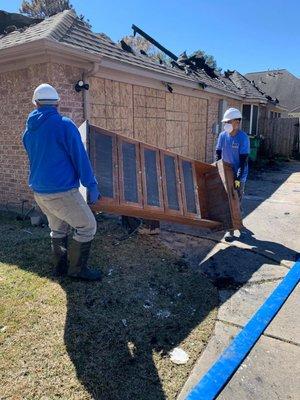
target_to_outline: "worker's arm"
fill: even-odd
[[[240,180],[244,173],[244,171],[247,165],[248,161],[248,154],[240,154],[239,158],[240,164],[240,166],[237,172],[236,177],[239,181]]]
[[[220,160],[222,157],[223,138],[223,136],[221,132],[220,135],[219,135],[216,147],[215,160],[216,162]]]
[[[222,157],[222,150],[218,150],[217,148],[215,156],[215,160],[216,162],[220,160]]]
[[[98,188],[98,183],[95,177],[89,158],[85,149],[79,132],[77,126],[70,120],[64,117],[65,129],[65,147],[72,161],[74,167],[83,186],[85,186],[89,191],[90,199],[90,203],[94,203],[100,198],[100,194]]]

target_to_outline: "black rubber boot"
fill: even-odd
[[[73,239],[70,244],[68,253],[69,259],[69,263],[68,276],[74,278],[91,281],[97,281],[101,280],[101,272],[91,269],[87,267],[87,263],[90,251],[91,246],[91,242],[84,242],[84,243],[76,241]]]
[[[67,249],[68,236],[61,238],[51,238],[51,247],[54,258],[55,270],[54,275],[58,277],[67,275],[68,268]]]

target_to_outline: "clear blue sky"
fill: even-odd
[[[237,69],[242,73],[280,68],[285,68],[300,78],[300,0],[175,0],[107,0],[103,1],[89,0],[71,0],[78,14],[83,13],[90,21],[95,32],[104,32],[115,41],[126,35],[131,34],[131,25],[135,24],[177,55],[185,50],[189,53],[200,48],[215,57],[219,66],[223,69]],[[12,12],[17,12],[22,0],[0,0],[0,9]]]

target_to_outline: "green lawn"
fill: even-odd
[[[159,238],[133,236],[124,240],[124,234],[115,220],[101,218],[98,224],[98,230],[91,256],[91,264],[102,268],[105,277],[101,283],[74,282],[67,278],[58,280],[52,277],[51,255],[49,249],[49,228],[33,228],[26,222],[17,222],[12,214],[0,212],[0,300],[0,399],[55,399],[148,400],[175,399],[194,363],[206,344],[213,330],[216,316],[217,292],[209,281],[191,270],[185,263],[159,242]],[[190,356],[189,363],[180,366],[172,364],[167,353],[175,346],[181,346]]]

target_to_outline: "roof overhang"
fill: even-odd
[[[117,60],[115,61],[107,57],[103,56],[101,66],[109,69],[146,78],[157,80],[161,82],[166,82],[170,84],[174,84],[202,92],[207,92],[229,97],[240,100],[242,100],[242,96],[240,96],[226,90],[217,89],[210,86],[206,86],[203,90],[200,86],[201,78],[199,78],[199,81],[186,79],[172,75],[167,72],[161,71],[154,71],[149,68],[145,67],[141,67]]]
[[[268,103],[267,99],[255,98],[244,97],[243,99],[243,103],[253,104],[262,105],[266,105]]]
[[[154,71],[146,66],[140,67],[118,60],[115,61],[109,58],[75,46],[64,43],[58,42],[48,38],[42,38],[36,40],[11,47],[0,49],[0,72],[3,72],[25,68],[29,65],[46,62],[60,62],[77,66],[90,71],[91,64],[97,63],[102,66],[110,69],[156,80],[161,82],[165,82],[181,86],[195,90],[208,92],[240,100],[244,98],[229,91],[207,86],[203,89],[200,87],[199,82],[175,76],[163,71]]]
[[[25,43],[11,47],[0,49],[0,72],[4,72],[14,70],[25,68],[29,65],[46,62],[62,62],[84,68],[89,68],[93,62],[101,63],[101,56],[98,54],[93,54],[91,53],[73,46],[66,45],[55,41],[51,39],[42,38],[34,41]]]

